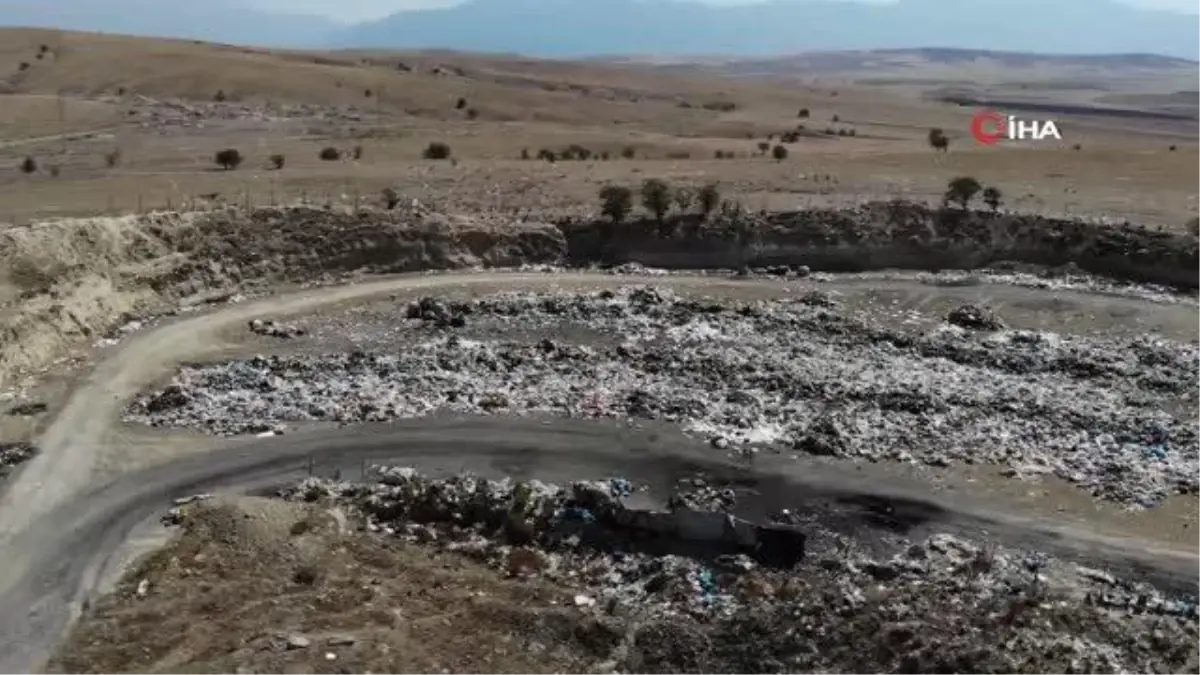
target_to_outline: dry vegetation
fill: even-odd
[[[259,206],[296,200],[380,203],[383,189],[451,211],[597,211],[599,187],[614,182],[634,185],[651,176],[694,187],[714,181],[752,210],[842,204],[883,197],[938,201],[950,179],[967,174],[1002,190],[1009,209],[1112,217],[1178,226],[1196,215],[1197,151],[1194,131],[1184,134],[1136,120],[1068,120],[1062,147],[990,149],[975,148],[967,134],[970,109],[921,100],[914,90],[830,82],[776,82],[675,75],[643,66],[546,62],[452,54],[292,53],[174,41],[4,29],[0,60],[0,221],[23,223],[46,217],[139,211],[224,201]],[[947,130],[950,152],[933,153],[926,134],[933,127]],[[221,171],[216,154],[236,148],[242,161]],[[21,171],[26,157],[36,160],[36,171]]]
[[[16,224],[0,231],[0,324],[9,338],[0,353],[0,381],[6,386],[94,341],[125,318],[186,299],[241,290],[241,282],[270,278],[309,281],[321,274],[512,262],[520,252],[534,262],[556,260],[582,243],[547,223],[559,213],[608,217],[642,233],[669,229],[730,205],[739,212],[857,204],[873,198],[986,205],[1002,210],[1115,218],[1178,229],[1196,218],[1197,135],[1126,120],[1070,120],[1065,143],[1043,149],[979,149],[967,137],[971,110],[923,100],[901,85],[712,79],[636,66],[533,61],[450,54],[304,53],[45,31],[0,29],[0,223]],[[252,500],[199,511],[180,541],[146,561],[118,594],[101,601],[71,638],[53,667],[74,671],[254,670],[267,672],[494,671],[528,672],[594,670],[615,636],[561,609],[570,589],[504,580],[461,559],[381,545],[350,533],[338,514]],[[1080,225],[1076,245],[1107,244],[1103,255],[1175,270],[1195,261],[1175,254],[1178,236],[1154,250],[1155,233],[1097,233]],[[857,222],[825,213],[841,230],[810,218],[790,229],[796,251],[848,240],[870,242],[887,219],[867,213]],[[131,212],[299,202],[356,203],[387,209],[364,219],[358,210],[270,209],[133,218]],[[955,217],[943,232],[928,212],[908,223],[907,239],[962,244],[971,219]],[[1044,219],[989,216],[1015,233],[1004,244],[1043,243],[1033,232]],[[35,220],[102,214],[119,216],[24,228]],[[932,128],[946,130],[948,152],[930,147]],[[668,230],[649,249],[680,249]],[[443,214],[472,213],[465,224]]]
[[[339,511],[262,499],[247,499],[195,508],[179,541],[145,559],[118,590],[95,605],[49,667],[50,672],[255,672],[304,673],[333,672],[592,672],[621,636],[574,609],[571,589],[523,579],[507,579],[466,558],[388,539],[366,536]]]

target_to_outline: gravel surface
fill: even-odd
[[[620,672],[1196,672],[1197,605],[1194,598],[1168,596],[1146,585],[1125,582],[1107,573],[1032,552],[986,545],[941,533],[916,542],[894,536],[888,554],[866,553],[854,540],[831,532],[811,531],[808,556],[785,565],[769,563],[754,551],[699,554],[648,549],[621,524],[625,499],[639,488],[625,479],[582,481],[563,487],[536,482],[492,481],[468,475],[433,480],[404,467],[374,467],[367,483],[334,482],[313,477],[280,492],[288,500],[338,504],[364,516],[368,532],[464,553],[514,577],[539,577],[576,587],[575,607],[611,624],[624,637],[609,666]],[[678,510],[729,509],[731,503],[716,491],[704,487],[682,491],[671,501]]]
[[[797,299],[736,304],[686,298],[652,287],[631,287],[620,291],[503,294],[457,303],[428,298],[400,308],[372,348],[349,353],[268,356],[183,369],[172,385],[138,399],[126,412],[129,420],[161,427],[188,427],[218,434],[260,433],[294,421],[380,421],[446,412],[492,414],[552,413],[572,416],[655,419],[676,422],[720,449],[818,454],[854,460],[907,462],[943,466],[958,462],[1001,465],[1013,476],[1056,475],[1097,495],[1132,507],[1154,505],[1172,493],[1197,493],[1197,346],[1152,338],[1074,337],[1001,328],[1003,319],[978,306],[956,309],[946,321],[927,331],[880,325],[867,314],[842,310],[831,295],[813,291]],[[607,336],[607,340],[570,340],[570,328]]]

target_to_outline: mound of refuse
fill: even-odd
[[[551,413],[578,418],[638,418],[673,422],[719,449],[822,455],[856,461],[891,461],[943,466],[955,463],[996,464],[1015,476],[1056,475],[1107,499],[1130,505],[1152,505],[1172,493],[1197,493],[1197,433],[1194,400],[1200,356],[1196,345],[1144,338],[1070,337],[1024,331],[974,331],[946,325],[922,332],[900,330],[808,298],[739,304],[680,297],[654,287],[590,293],[520,293],[491,296],[453,305],[429,298],[398,309],[391,338],[406,347],[320,355],[270,356],[185,368],[174,382],[133,402],[126,419],[159,427],[185,427],[220,434],[258,433],[297,421],[363,422],[392,420],[444,413],[511,414]],[[563,326],[584,327],[608,339],[595,341],[542,337]],[[516,327],[529,338],[488,338],[490,331]]]
[[[281,490],[283,499],[334,505],[358,517],[367,534],[461,553],[486,563],[501,573],[520,578],[536,577],[571,585],[576,609],[622,628],[626,640],[614,653],[614,668],[636,672],[1183,672],[1196,664],[1197,601],[1031,551],[990,546],[945,533],[919,541],[893,540],[888,553],[867,553],[855,540],[816,530],[810,535],[823,541],[817,551],[782,565],[767,565],[744,553],[712,551],[703,554],[649,550],[634,536],[620,536],[624,501],[640,487],[622,478],[608,478],[559,486],[533,481],[491,480],[464,474],[435,479],[404,467],[373,467],[365,483],[310,478]],[[587,536],[588,528],[607,527],[608,537]]]

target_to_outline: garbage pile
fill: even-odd
[[[943,466],[959,463],[999,465],[1015,477],[1058,476],[1103,498],[1134,507],[1153,506],[1169,495],[1199,491],[1196,401],[1198,346],[1151,338],[1074,337],[1017,330],[967,330],[951,324],[923,332],[873,321],[871,316],[842,309],[826,296],[733,304],[679,296],[655,287],[631,287],[617,291],[498,294],[458,304],[429,298],[401,307],[399,317],[389,321],[389,343],[377,349],[322,355],[273,356],[184,368],[172,385],[139,398],[127,411],[127,420],[162,427],[187,427],[218,434],[251,433],[283,423],[315,420],[345,423],[385,421],[444,413],[507,415],[549,413],[578,418],[635,418],[673,422],[722,451],[814,454],[855,461],[887,461]],[[580,327],[607,340],[564,339],[562,328]],[[962,312],[975,325],[994,326],[994,317],[974,309]]]
[[[300,337],[305,335],[305,331],[297,326],[290,324],[278,323],[272,320],[254,319],[248,322],[249,330],[253,333],[259,335],[284,339],[290,339]]]
[[[569,586],[577,609],[631,626],[625,670],[679,672],[688,666],[677,659],[695,658],[704,672],[795,672],[799,670],[881,672],[1182,672],[1196,655],[1197,599],[1167,595],[1147,585],[1123,581],[1110,574],[1035,553],[981,544],[944,533],[914,542],[896,539],[889,555],[869,555],[853,540],[827,532],[814,535],[836,540],[826,554],[806,557],[784,566],[769,566],[741,552],[700,555],[639,549],[636,537],[619,536],[624,497],[637,489],[625,479],[583,481],[564,487],[537,482],[492,481],[464,474],[435,480],[408,468],[373,467],[371,483],[349,483],[310,478],[281,492],[284,499],[334,503],[362,515],[368,533],[461,552],[513,577],[540,577]],[[609,537],[588,536],[588,528],[605,522]],[[697,650],[672,649],[698,637]]]
[[[0,478],[6,477],[19,465],[33,458],[37,453],[37,448],[29,442],[12,442],[0,443]]]
[[[946,320],[950,324],[973,330],[996,331],[1004,328],[1004,324],[996,314],[989,308],[968,304],[957,307],[947,315]]]

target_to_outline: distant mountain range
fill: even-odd
[[[1028,52],[1092,54],[1125,53],[1158,54],[1195,60],[1200,56],[1200,23],[1195,15],[1135,7],[1110,0],[1010,0],[999,4],[977,0],[900,0],[890,4],[862,3],[839,0],[764,0],[747,4],[718,6],[683,0],[471,0],[449,8],[401,12],[376,21],[346,26],[314,16],[276,14],[251,10],[236,0],[206,0],[200,3],[174,3],[163,0],[0,0],[0,25],[46,27],[194,39],[277,47],[338,48],[450,49],[464,51],[510,53],[544,57],[576,57],[606,55],[716,55],[759,57],[796,52],[937,47]]]
[[[51,28],[141,36],[189,39],[243,45],[304,48],[320,46],[345,27],[322,17],[255,11],[237,0],[202,0],[198,2],[159,0],[0,0],[0,26]]]

